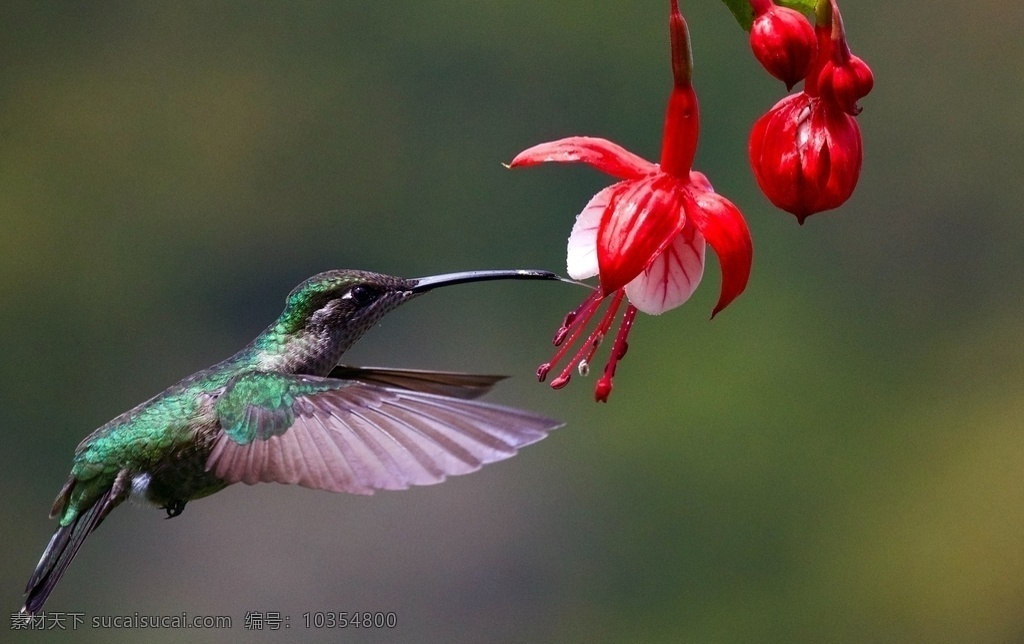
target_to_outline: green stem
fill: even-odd
[[[832,19],[833,5],[832,0],[817,0],[815,8],[815,17],[817,25],[832,25]]]

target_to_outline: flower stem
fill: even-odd
[[[692,56],[687,26],[679,10],[677,0],[672,0],[669,24],[670,30],[672,64],[674,83],[669,99],[664,127],[660,165],[664,172],[680,178],[687,179],[691,169],[696,150],[699,133],[699,112],[697,98],[691,83],[692,71]]]
[[[816,24],[821,25],[831,25],[832,21],[833,0],[817,0],[815,7],[815,16]]]
[[[669,27],[670,31],[672,66],[675,87],[686,87],[690,85],[692,74],[692,54],[687,26],[678,6],[678,0],[671,0]]]
[[[831,36],[832,28],[830,23],[824,23],[816,20],[815,29],[817,44],[817,53],[813,64],[804,84],[804,91],[808,96],[815,97],[819,96],[819,77],[826,64],[831,61],[832,41]],[[831,10],[827,13],[831,17]]]
[[[852,54],[847,42],[843,20],[837,4],[833,0],[831,1],[832,11],[831,32],[832,54],[832,59],[835,64],[840,65],[849,61]]]

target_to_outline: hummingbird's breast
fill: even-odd
[[[326,376],[338,363],[351,342],[345,343],[342,331],[338,330],[334,333],[321,333],[307,332],[293,335],[283,339],[278,343],[269,343],[257,351],[254,363],[259,371],[320,376]]]

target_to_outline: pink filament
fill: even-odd
[[[611,325],[623,298],[622,290],[616,292],[612,302],[598,325],[573,357],[567,364],[559,376],[552,380],[551,387],[557,389],[564,387],[570,381],[572,368],[584,359],[585,353],[588,358],[592,356],[604,334]],[[551,362],[557,362],[558,357]],[[568,343],[566,347],[573,343]],[[574,335],[573,342],[576,340]]]
[[[600,402],[606,402],[611,392],[613,379],[618,361],[626,354],[628,347],[627,338],[637,314],[637,310],[633,305],[629,305],[625,312],[614,342],[609,360],[605,367],[604,371],[595,388],[595,399]]]
[[[614,314],[620,305],[623,295],[623,291],[618,291],[610,306],[610,311],[612,315],[607,314],[602,318],[601,322],[590,339],[590,350],[584,360],[589,364],[600,345],[602,340],[607,334],[614,320]]]
[[[603,298],[600,291],[596,290],[576,310],[566,316],[567,327],[564,323],[555,336],[554,343],[559,349],[551,360],[538,368],[537,375],[539,381],[543,382],[551,368],[561,360],[582,333],[598,308]],[[551,383],[553,387],[558,388],[565,385],[568,380],[556,386],[557,379]],[[564,338],[571,330],[573,332],[566,343]]]
[[[560,346],[564,340],[569,331],[574,328],[579,324],[588,321],[593,312],[589,309],[596,308],[603,296],[599,290],[595,289],[575,310],[567,314],[564,319],[562,325],[556,333],[552,343],[556,346]],[[585,313],[585,318],[579,317]]]

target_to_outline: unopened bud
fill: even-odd
[[[782,81],[791,89],[796,83],[806,78],[810,72],[815,59],[817,44],[814,29],[805,16],[797,11],[768,2],[752,2],[755,9],[756,17],[750,31],[750,43],[755,57],[770,74]]]

